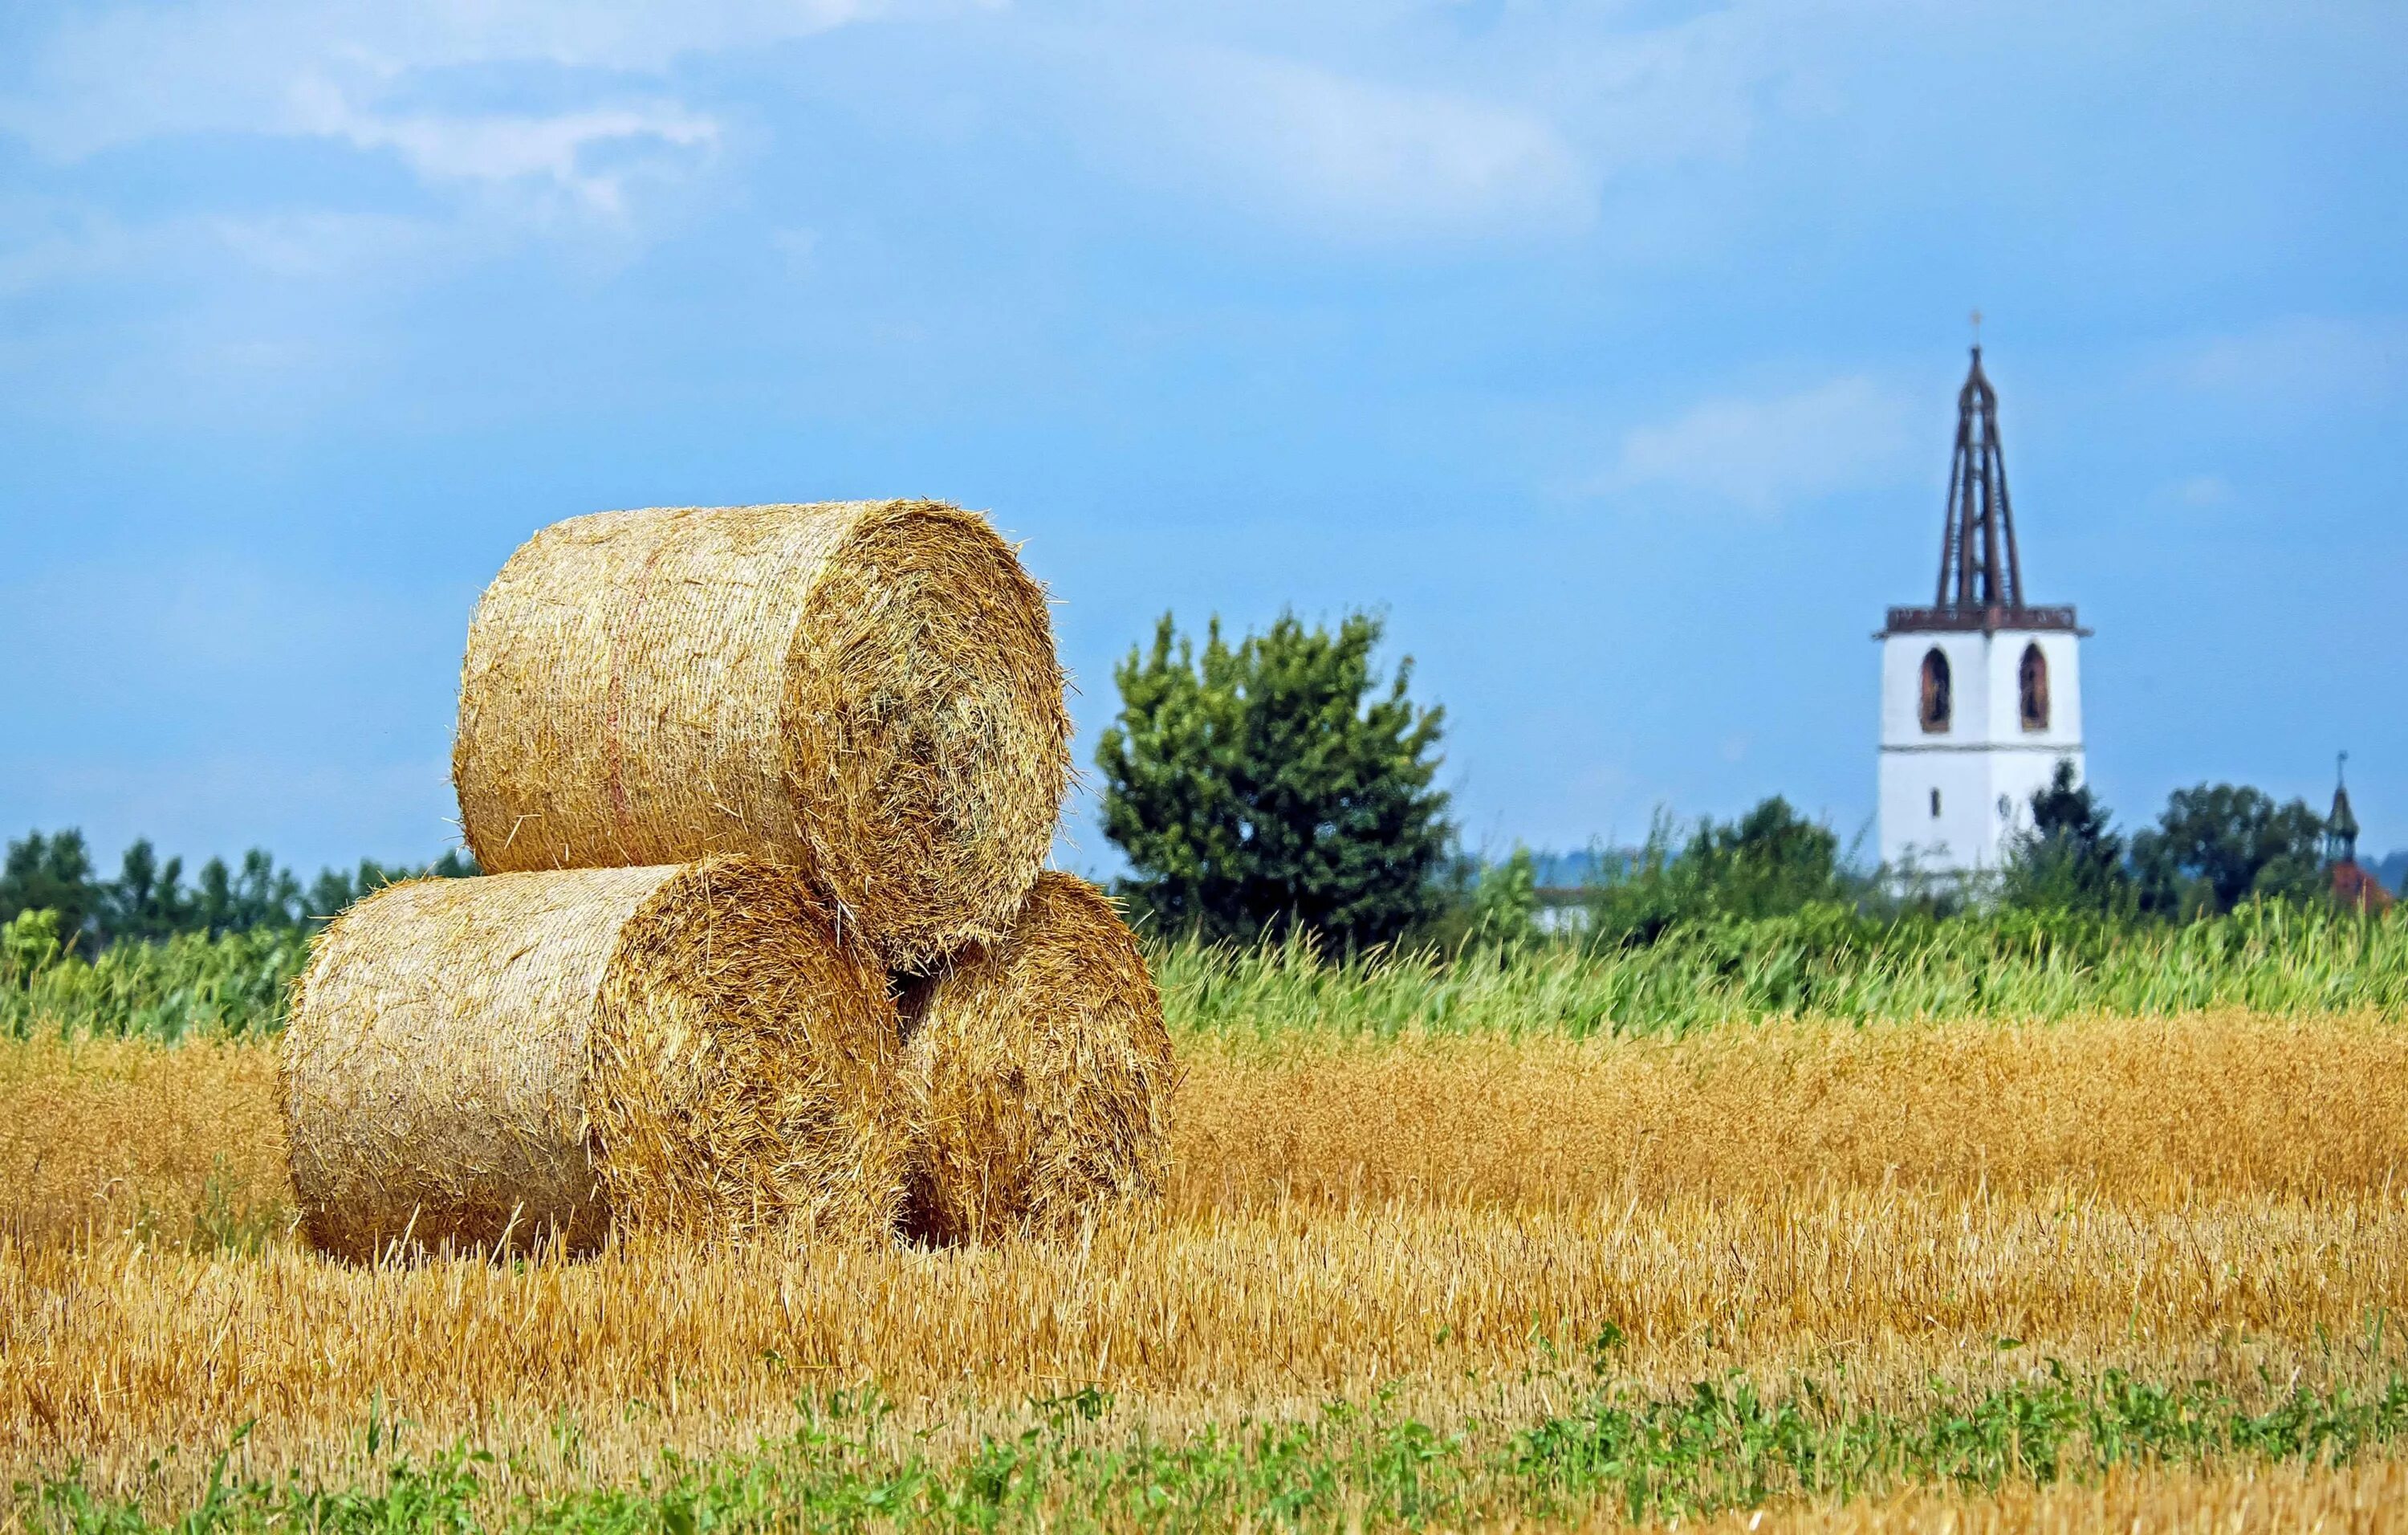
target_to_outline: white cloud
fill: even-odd
[[[2222,504],[2231,499],[2231,487],[2222,477],[2212,474],[2200,474],[2186,478],[2169,487],[2167,494],[2185,506],[2202,509]]]
[[[0,297],[31,292],[64,280],[86,279],[119,269],[129,260],[136,243],[117,219],[88,209],[14,203],[0,206]]]
[[[1598,163],[1615,171],[1698,162],[1734,164],[1747,153],[1774,87],[1784,86],[1784,106],[1814,116],[1828,108],[1828,81],[1814,77],[1808,90],[1799,84],[1813,27],[1799,12],[1742,5],[1714,10],[1656,29],[1597,35],[1584,29],[1551,38],[1552,57],[1532,61],[1533,80],[1572,122]]]
[[[28,49],[25,91],[0,100],[0,129],[13,132],[53,159],[73,160],[116,144],[194,132],[311,133],[303,85],[311,80],[343,81],[352,98],[421,72],[485,65],[538,64],[568,69],[657,74],[684,55],[813,35],[879,12],[882,0],[693,0],[671,6],[638,0],[226,0],[213,5],[175,7],[124,7],[74,18]]]
[[[624,213],[626,165],[606,171],[594,168],[589,152],[606,147],[638,151],[708,151],[719,141],[719,124],[669,103],[646,103],[535,116],[508,114],[444,115],[374,112],[355,107],[339,89],[322,79],[310,78],[294,88],[295,124],[305,131],[347,141],[363,150],[392,150],[424,180],[512,181],[530,178],[566,189],[597,213]]]
[[[26,47],[16,89],[0,95],[0,127],[53,162],[72,163],[120,145],[206,133],[333,140],[367,153],[393,155],[425,185],[485,193],[486,216],[504,211],[494,194],[509,194],[539,221],[564,208],[591,217],[624,220],[637,183],[668,181],[706,166],[723,138],[720,122],[657,88],[631,90],[627,76],[661,76],[681,56],[811,35],[875,13],[886,0],[737,0],[679,5],[465,0],[233,0],[191,7],[124,7],[67,19]],[[510,95],[510,82],[534,68],[547,82],[539,107]],[[38,253],[15,258],[21,267],[43,265]]]
[[[1088,129],[1108,123],[1116,136],[1105,146],[1136,177],[1149,180],[1201,179],[1213,194],[1259,215],[1321,235],[1346,237],[1478,237],[1584,228],[1596,217],[1593,178],[1573,147],[1548,121],[1521,108],[1457,93],[1390,85],[1283,58],[1201,46],[1176,50],[1113,48],[1089,59],[1112,107],[1101,113],[1085,102]]]
[[[2199,393],[2291,401],[2374,396],[2394,389],[2408,376],[2408,323],[2389,315],[2349,319],[2296,315],[2252,329],[2190,343],[2150,371]]]
[[[200,277],[232,270],[287,279],[330,278],[372,271],[417,270],[478,250],[455,236],[443,236],[423,221],[387,214],[349,211],[192,213],[130,223],[105,210],[49,201],[0,202],[0,297],[66,284],[110,282],[138,272],[156,277]]]
[[[1845,377],[1797,393],[1764,399],[1727,398],[1706,401],[1672,421],[1633,428],[1625,436],[1615,467],[1592,487],[1601,493],[1660,485],[1693,492],[1759,512],[1887,480],[1903,469],[1913,447],[1908,402],[1866,377]]]

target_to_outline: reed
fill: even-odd
[[[1154,952],[1154,971],[1173,1032],[1275,1041],[1297,1035],[1389,1039],[1422,1034],[1593,1037],[1678,1035],[1736,1020],[1810,1018],[1848,1022],[1968,1019],[2049,1020],[2089,1014],[2165,1017],[2224,1008],[2280,1014],[2370,1010],[2395,1017],[2408,1011],[2408,915],[2371,920],[2327,908],[2268,904],[2182,925],[2006,913],[1882,925],[1834,908],[1796,916],[1677,927],[1651,945],[1597,951],[1566,940],[1499,949],[1331,956],[1305,939],[1246,950],[1172,943]]]
[[[1566,940],[1513,947],[1333,956],[1305,940],[1247,950],[1156,940],[1147,950],[1172,1035],[1279,1042],[1292,1037],[1390,1039],[1424,1034],[1616,1038],[1684,1034],[1737,1021],[2055,1020],[2097,1013],[2161,1018],[2223,1009],[2300,1015],[2371,1011],[2393,1019],[2408,1013],[2408,905],[2385,919],[2272,903],[2186,925],[2000,915],[1882,925],[1839,912],[1675,929],[1652,946],[1595,951]],[[308,958],[297,936],[264,933],[110,947],[93,962],[73,955],[0,979],[0,1036],[179,1038],[271,1031],[282,1026],[283,989]]]

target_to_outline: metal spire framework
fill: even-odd
[[[1958,397],[1959,417],[1956,436],[1936,606],[1945,609],[2020,610],[2023,607],[2018,554],[1997,420],[1997,395],[1983,371],[1979,343],[1971,348],[1971,366]]]
[[[2073,607],[2031,607],[2025,600],[2018,549],[1997,419],[1998,395],[1984,372],[1978,338],[1971,349],[1971,367],[1958,397],[1958,413],[1935,601],[1931,608],[1891,608],[1887,629],[2063,629],[2079,631]],[[1979,311],[1973,318],[1978,337]]]

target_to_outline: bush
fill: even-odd
[[[2004,904],[2024,910],[2086,911],[2127,916],[2137,909],[2138,890],[2125,861],[2124,839],[2110,828],[2111,815],[2087,785],[2076,786],[2072,763],[2060,759],[2048,784],[2032,798],[2033,826],[2014,845],[2003,876]]]
[[[1592,885],[1586,905],[1591,940],[1610,945],[1653,942],[1676,925],[1775,917],[1849,902],[1861,894],[1840,867],[1838,837],[1827,825],[1808,821],[1778,796],[1763,800],[1738,820],[1723,825],[1703,817],[1675,853],[1675,824],[1659,815],[1637,857],[1606,872]]]

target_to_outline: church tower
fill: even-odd
[[[2084,636],[2072,607],[2032,607],[2026,602],[1997,422],[1997,400],[1975,344],[1959,408],[1935,604],[1928,608],[1890,608],[1883,632],[1879,816],[1880,855],[1887,868],[1953,877],[2000,868],[2017,833],[2029,829],[2031,796],[2049,782],[2058,761],[2071,761],[2078,781],[2085,769],[2077,645]]]

